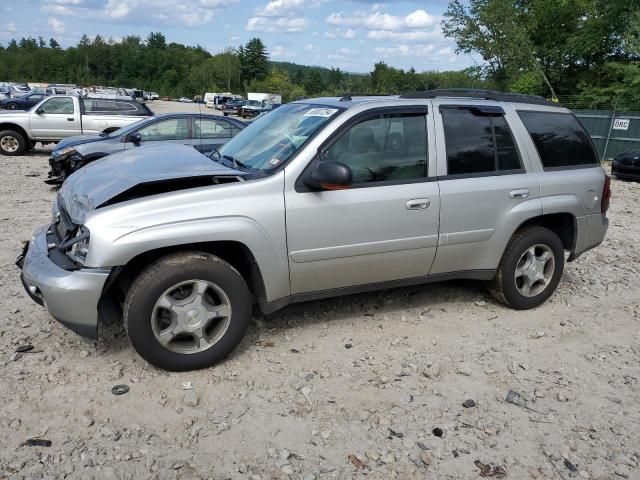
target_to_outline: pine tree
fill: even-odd
[[[255,79],[262,80],[267,77],[268,69],[268,55],[265,44],[258,38],[252,38],[245,46],[238,49],[238,54],[241,64],[242,74],[243,80],[250,81]]]
[[[339,89],[342,88],[343,76],[342,72],[339,67],[334,69],[333,66],[329,73],[329,78],[328,82],[331,87],[335,89]]]

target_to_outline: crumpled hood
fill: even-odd
[[[76,224],[84,224],[87,213],[97,208],[116,196],[140,184],[182,178],[208,176],[246,176],[245,172],[226,167],[206,157],[189,145],[163,145],[145,146],[116,153],[93,162],[80,169],[67,178],[59,192],[59,202]]]
[[[89,143],[105,140],[108,137],[104,136],[100,136],[99,134],[94,134],[92,135],[80,135],[76,136],[68,137],[60,141],[56,146],[53,151],[54,152],[61,150],[65,148],[79,145]]]

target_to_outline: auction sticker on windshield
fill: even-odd
[[[328,108],[312,108],[303,115],[306,117],[320,117],[327,118],[331,116],[336,112],[338,111],[338,109]]]

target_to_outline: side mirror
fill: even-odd
[[[142,138],[139,132],[134,132],[130,134],[129,135],[127,140],[132,143],[136,144],[136,145],[141,143],[142,139]]]
[[[40,115],[45,113],[45,110],[43,108],[39,108],[36,110],[36,114]]]
[[[313,190],[335,190],[346,189],[350,187],[352,183],[352,171],[348,166],[340,162],[326,161],[319,161],[316,165],[306,177],[303,182],[309,188]]]

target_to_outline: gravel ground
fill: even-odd
[[[496,304],[477,282],[456,282],[378,292],[290,306],[269,321],[256,318],[244,342],[226,363],[193,373],[166,373],[149,366],[136,355],[119,326],[103,327],[98,344],[88,343],[59,325],[25,295],[13,263],[22,243],[37,226],[48,221],[54,192],[42,183],[47,171],[47,150],[39,149],[32,155],[14,158],[0,157],[1,181],[0,282],[4,294],[0,300],[0,478],[140,479],[251,478],[394,478],[479,479],[483,470],[489,476],[513,478],[640,479],[640,342],[640,250],[640,184],[614,180],[610,230],[605,243],[568,266],[555,297],[533,311],[515,312]],[[504,401],[511,389],[526,399],[527,408]],[[127,384],[131,391],[119,397],[110,392],[115,384]],[[51,440],[51,446],[29,446],[27,439]],[[33,344],[31,353],[14,353],[18,345]]]

